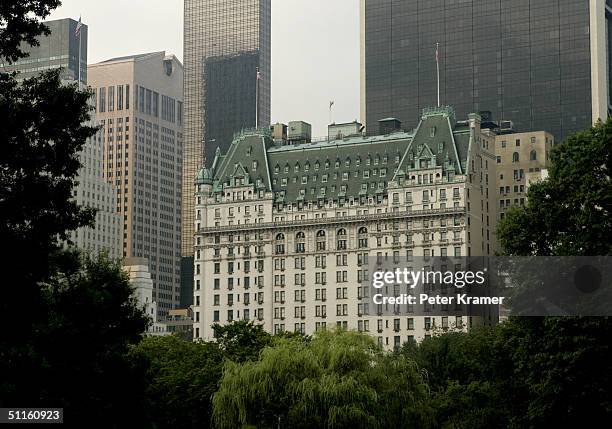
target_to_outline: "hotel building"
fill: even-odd
[[[409,314],[382,314],[374,308],[362,282],[372,261],[384,257],[402,258],[490,255],[494,253],[496,220],[494,135],[481,130],[481,117],[471,113],[467,120],[457,121],[452,107],[424,109],[417,128],[410,132],[402,131],[399,121],[391,118],[380,122],[380,136],[365,136],[360,133],[360,124],[343,124],[339,130],[331,130],[325,141],[311,141],[308,124],[300,122],[290,124],[288,134],[280,123],[273,131],[265,129],[243,131],[235,138],[227,152],[218,151],[211,167],[201,169],[195,183],[194,338],[210,339],[214,336],[210,325],[238,320],[254,320],[270,332],[292,331],[310,334],[319,329],[337,327],[370,333],[386,348],[396,347],[410,339],[419,340],[432,333],[436,327],[466,329],[474,323],[495,323],[495,315],[489,314],[474,320],[470,317],[416,316]]]

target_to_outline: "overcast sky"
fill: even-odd
[[[272,122],[287,122],[293,120],[304,120],[313,124],[313,134],[320,137],[327,134],[326,127],[329,121],[329,101],[334,99],[333,121],[338,122],[349,122],[359,118],[359,0],[272,0]],[[63,5],[54,12],[50,19],[82,17],[82,21],[89,26],[88,62],[93,63],[117,56],[164,50],[169,53],[173,53],[182,60],[183,56],[183,0],[63,0]]]

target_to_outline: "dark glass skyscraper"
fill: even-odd
[[[491,111],[495,119],[512,120],[517,131],[542,130],[551,132],[558,140],[571,133],[589,127],[594,119],[607,116],[609,103],[609,77],[607,27],[611,9],[601,0],[362,0],[362,117],[370,134],[378,133],[378,119],[396,117],[402,121],[405,128],[412,128],[421,109],[437,104],[436,65],[436,43],[439,43],[441,104],[454,106],[459,118],[476,111]]]
[[[46,70],[61,68],[61,79],[68,82],[80,80],[83,85],[87,84],[87,56],[88,26],[82,23],[77,33],[78,22],[69,18],[64,19],[45,21],[44,23],[49,29],[51,33],[47,36],[41,36],[37,38],[40,46],[31,46],[24,43],[21,49],[30,55],[12,64],[5,64],[4,68],[6,72],[16,71],[20,72],[19,78],[30,78]],[[79,64],[81,69],[79,75]]]
[[[233,139],[234,133],[255,126],[256,116],[259,127],[268,126],[270,121],[271,43],[271,0],[184,0],[184,120],[182,242],[182,281],[181,302],[185,305],[191,303],[192,297],[194,241],[194,183],[197,173],[203,165],[212,165],[217,147],[225,154]],[[257,80],[259,68],[261,79]]]

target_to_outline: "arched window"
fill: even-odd
[[[519,162],[519,154],[518,152],[514,152],[513,155],[513,162]]]
[[[296,238],[295,249],[296,253],[305,253],[305,236],[304,232],[299,232],[296,234]]]
[[[337,231],[337,250],[345,250],[347,249],[346,230],[342,228]]]
[[[358,231],[358,248],[362,249],[368,247],[368,237],[367,235],[368,231],[366,227],[360,227]]]
[[[277,255],[286,253],[285,252],[285,244],[284,242],[285,238],[284,234],[280,233],[276,235],[275,252]]]
[[[326,235],[324,230],[319,230],[316,234],[316,250],[319,251],[324,251],[326,248]]]
[[[530,153],[530,160],[533,161],[537,160],[537,154],[536,150],[532,150]]]

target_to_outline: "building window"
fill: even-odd
[[[358,246],[360,249],[367,248],[368,246],[368,231],[366,227],[361,227],[358,231]]]
[[[116,87],[112,86],[108,88],[108,111],[110,112],[114,111],[115,97],[115,88]]]
[[[305,234],[302,232],[298,232],[296,235],[296,240],[295,249],[296,253],[305,253]]]
[[[537,154],[536,150],[532,150],[530,153],[530,160],[532,161],[536,161],[537,159]]]
[[[338,230],[337,235],[337,250],[346,250],[347,248],[346,230],[342,228]]]
[[[518,152],[514,152],[513,155],[512,162],[517,163],[519,162],[519,154]]]
[[[124,89],[123,85],[118,85],[117,88],[117,110],[119,111],[123,110],[123,105]]]
[[[275,244],[275,253],[278,254],[283,254],[285,253],[285,249],[284,238],[285,240],[284,234],[280,233],[281,234],[277,234]]]
[[[99,107],[98,111],[101,112],[105,112],[106,110],[106,88],[100,88],[99,91],[99,95],[98,99],[99,103]]]

